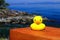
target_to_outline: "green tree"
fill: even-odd
[[[3,9],[7,7],[8,6],[10,5],[4,1],[6,0],[0,0],[0,9]]]

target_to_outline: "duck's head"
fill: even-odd
[[[41,16],[36,16],[33,18],[33,22],[37,24],[38,24],[42,23],[42,19],[43,20]]]

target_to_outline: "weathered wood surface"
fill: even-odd
[[[26,28],[20,28],[14,29],[10,29],[10,40],[60,40],[60,28],[47,27],[46,28],[45,30],[41,31],[36,31],[32,30],[28,27]]]

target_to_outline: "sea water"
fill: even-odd
[[[18,3],[16,4],[10,4],[10,6],[8,8],[12,10],[19,10],[25,12],[27,12],[31,14],[32,13],[36,13],[48,18],[48,19],[57,21],[53,23],[54,22],[48,22],[47,24],[59,25],[60,27],[60,3],[55,4],[57,3],[53,4],[55,3],[46,3],[48,4],[44,3],[46,4],[42,3]],[[58,27],[58,26],[57,25],[57,27]]]

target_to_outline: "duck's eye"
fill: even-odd
[[[41,20],[40,19],[40,21],[41,21]]]

